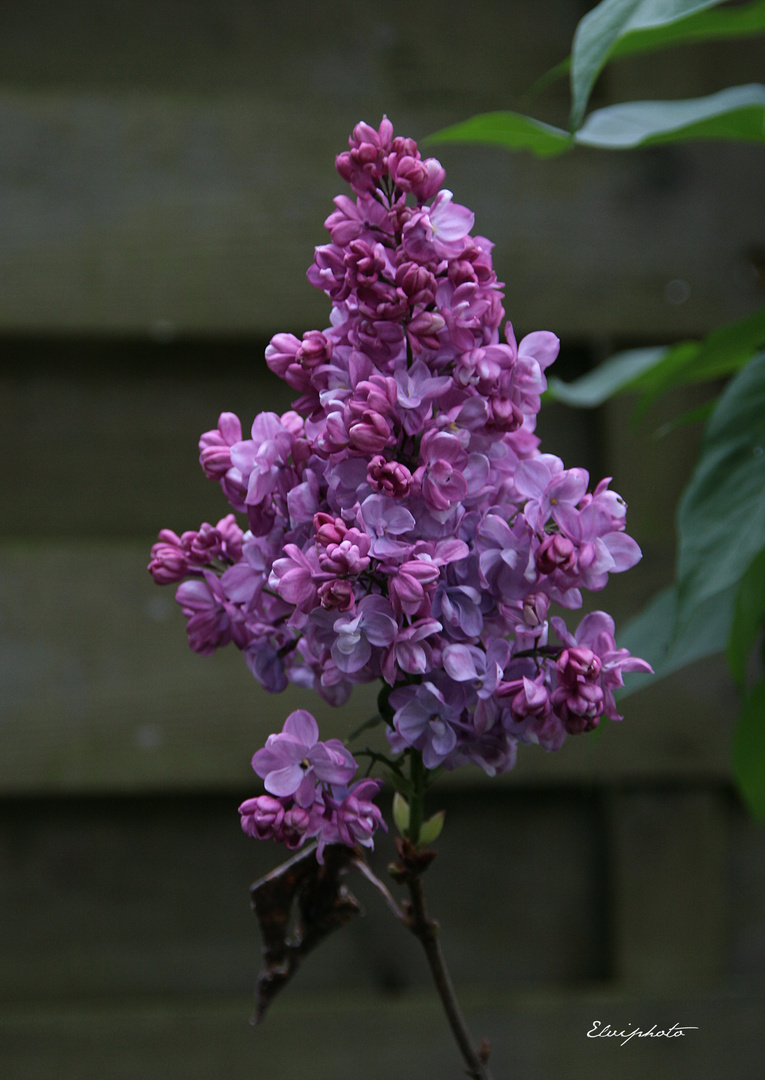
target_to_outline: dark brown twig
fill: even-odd
[[[409,928],[420,941],[425,951],[434,981],[449,1023],[466,1065],[468,1075],[477,1080],[493,1080],[487,1064],[489,1049],[487,1041],[483,1041],[480,1052],[474,1048],[447,969],[438,938],[438,925],[430,918],[427,910],[421,876],[413,877],[408,883],[412,901]]]

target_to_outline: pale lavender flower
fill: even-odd
[[[390,696],[390,703],[396,709],[393,720],[395,732],[387,732],[393,748],[401,749],[408,745],[422,751],[424,764],[428,768],[437,768],[457,745],[457,729],[455,725],[462,713],[463,701],[461,695],[457,695],[458,700],[449,702],[443,692],[432,682],[426,681],[418,685],[395,690]]]
[[[333,628],[336,638],[331,650],[333,659],[340,670],[347,674],[351,674],[360,670],[366,665],[372,655],[373,647],[388,647],[395,638],[397,626],[390,603],[381,596],[370,595],[363,598],[356,606],[354,614],[342,615],[334,621]]]
[[[292,796],[300,807],[309,808],[313,803],[317,782],[332,784],[346,784],[352,779],[357,767],[355,760],[339,740],[319,741],[319,730],[315,718],[305,710],[296,710],[287,717],[281,733],[269,736],[264,747],[253,756],[252,765],[255,772],[264,779],[266,790],[272,795],[279,797]]]
[[[204,570],[201,578],[186,580],[179,585],[176,594],[176,599],[188,621],[187,626],[189,645],[195,651],[203,655],[210,655],[218,648],[233,640],[241,649],[247,645],[248,639],[243,615],[240,609],[227,598],[219,578],[210,571]]]
[[[372,539],[370,554],[378,559],[401,556],[410,551],[412,546],[396,539],[412,530],[415,525],[415,520],[411,512],[394,500],[382,495],[370,495],[361,505],[360,509],[366,531]]]

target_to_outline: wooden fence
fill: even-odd
[[[241,835],[235,807],[258,788],[248,760],[303,696],[265,696],[230,649],[206,660],[190,654],[171,592],[155,587],[144,570],[155,532],[217,520],[227,507],[197,466],[196,440],[228,408],[247,418],[291,400],[266,371],[262,352],[272,332],[325,326],[328,303],[304,279],[339,182],[331,166],[354,122],[388,113],[399,131],[417,137],[479,111],[508,106],[565,123],[565,85],[529,106],[521,92],[565,54],[584,5],[556,0],[480,4],[470,15],[453,1],[389,4],[176,0],[118,2],[30,0],[3,8],[0,41],[0,262],[2,557],[0,564],[0,1073],[11,1080],[212,1080],[449,1077],[461,1074],[419,955],[362,881],[357,890],[367,912],[311,958],[260,1029],[248,1026],[260,946],[247,888],[281,856]],[[732,791],[729,754],[738,701],[721,660],[702,663],[625,701],[626,720],[598,740],[572,738],[558,755],[526,748],[513,772],[492,783],[463,770],[433,794],[448,816],[430,882],[432,906],[475,1034],[493,1040],[496,1076],[517,1080],[637,1077],[754,1080],[762,1075],[765,972],[765,835],[748,820]],[[463,147],[439,153],[456,198],[476,209],[478,230],[492,238],[509,314],[520,331],[553,328],[564,342],[558,372],[571,378],[617,347],[700,335],[762,302],[765,174],[761,149],[698,145],[611,156],[585,150],[552,162]],[[598,476],[613,474],[646,558],[603,598],[622,622],[672,576],[674,505],[691,469],[699,433],[682,428],[657,441],[653,430],[683,402],[677,398],[633,428],[622,401],[591,415],[549,405],[539,424],[545,447]],[[762,78],[763,47],[755,41],[669,53],[644,66],[626,61],[605,80],[596,103],[650,94],[688,96]],[[596,1019],[615,1027],[693,1025],[683,1038],[631,1042],[586,1038]],[[373,705],[363,688],[342,711],[311,702],[325,732],[343,737]],[[384,841],[377,856],[382,872],[392,849]]]

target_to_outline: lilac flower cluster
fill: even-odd
[[[232,516],[182,536],[163,529],[148,568],[159,583],[176,582],[192,648],[204,655],[233,640],[262,686],[280,692],[290,681],[313,689],[333,705],[345,702],[354,684],[382,678],[387,687],[392,751],[417,749],[428,769],[478,763],[490,776],[513,765],[518,742],[558,749],[567,736],[596,728],[602,715],[618,720],[613,694],[625,671],[650,671],[649,665],[615,646],[612,618],[600,611],[583,618],[574,634],[549,611],[551,603],[573,610],[582,604],[581,589],[601,590],[611,573],[628,569],[641,558],[637,544],[625,532],[625,504],[604,479],[589,493],[589,474],[541,451],[534,430],[547,368],[558,355],[559,339],[545,330],[517,339],[505,316],[488,240],[471,234],[475,216],[444,188],[444,170],[383,119],[378,130],[359,123],[335,165],[356,196],[339,195],[325,224],[331,242],[318,248],[307,278],[333,302],[328,329],[276,334],[266,350],[266,363],[297,392],[292,411],[260,413],[245,438],[238,418],[229,412],[200,440],[201,464],[249,526],[243,533]],[[297,834],[362,838],[377,818],[369,809],[370,781],[346,790],[352,758],[336,744],[318,742],[304,714],[284,727],[253,760],[270,794],[244,804],[245,829],[258,836],[277,836],[293,847]]]
[[[267,794],[245,801],[239,808],[243,830],[254,838],[279,840],[289,849],[299,848],[308,839],[318,838],[317,854],[320,862],[327,842],[373,847],[372,836],[379,826],[387,829],[380,810],[371,800],[378,792],[383,782],[375,779],[364,779],[348,786],[357,770],[357,762],[339,740],[318,741],[319,730],[315,718],[305,710],[296,710],[287,717],[282,732],[269,736],[265,746],[254,755],[252,762],[255,772],[264,779]]]

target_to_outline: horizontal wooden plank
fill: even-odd
[[[170,1075],[189,1080],[250,1080],[253,1075],[285,1080],[304,1075],[309,1080],[332,1080],[361,1073],[368,1080],[415,1076],[420,1080],[457,1080],[464,1073],[444,1020],[432,995],[376,996],[348,993],[301,997],[279,1003],[263,1025],[253,1030],[247,1024],[252,1002],[244,995],[72,1004],[0,1013],[1,1056],[7,1074],[17,1080],[79,1080],[86,1075],[111,1080],[165,1080]],[[761,1080],[765,1041],[762,1023],[763,997],[756,993],[656,998],[617,995],[604,990],[582,990],[538,996],[513,995],[510,987],[504,995],[463,994],[466,1015],[476,1040],[486,1035],[492,1043],[491,1067],[495,1076],[540,1080],[564,1077],[568,1080],[675,1080],[679,1078]],[[634,1038],[623,1047],[619,1038],[587,1038],[596,1018],[613,1030],[666,1030],[675,1025],[694,1025],[681,1038]]]
[[[0,457],[5,463],[2,482],[4,512],[0,535],[48,537],[154,537],[162,526],[180,531],[218,520],[231,509],[217,485],[205,479],[197,460],[200,434],[216,426],[221,411],[237,412],[246,434],[257,412],[288,410],[297,394],[268,370],[263,355],[266,341],[189,342],[144,346],[138,341],[15,341],[5,342],[0,380]],[[573,463],[596,468],[599,423],[588,413],[553,405],[546,409],[540,427],[546,447]],[[582,351],[566,349],[558,366],[563,375],[581,360]],[[667,482],[664,466],[652,470]]]
[[[418,137],[471,114],[498,108],[530,109],[522,92],[566,54],[580,9],[568,3],[520,3],[486,3],[467,24],[457,2],[372,5],[333,0],[317,9],[295,0],[277,6],[141,0],[137,5],[36,1],[7,12],[0,54],[4,76],[0,107],[4,151],[0,179],[0,275],[0,326],[9,332],[259,333],[326,325],[328,304],[304,279],[314,245],[325,241],[322,223],[340,186],[331,166],[355,122],[389,113],[399,131]],[[672,336],[700,331],[750,310],[760,299],[750,252],[765,242],[759,213],[764,188],[756,147],[666,148],[624,156],[582,151],[549,163],[487,149],[439,148],[453,191],[477,212],[477,230],[496,241],[496,266],[508,285],[508,310],[515,323],[578,335],[594,333]],[[651,59],[650,78],[671,81],[671,96],[690,96],[760,76],[755,45],[717,55],[702,51],[703,64],[667,53]],[[567,91],[564,79],[537,102],[543,119],[565,125]],[[504,48],[486,48],[486,42],[512,42],[512,63]]]
[[[190,788],[239,790],[250,782],[249,758],[294,707],[313,709],[327,734],[344,737],[375,711],[375,687],[358,687],[346,707],[335,711],[310,694],[291,687],[284,695],[264,695],[232,646],[207,659],[193,655],[186,646],[183,622],[169,590],[156,587],[145,570],[151,539],[144,542],[5,543],[0,561],[0,633],[4,691],[0,702],[5,748],[0,760],[0,792],[168,790]],[[735,713],[722,663],[704,662],[630,699],[624,704],[628,719],[621,725],[610,725],[602,739],[572,738],[559,753],[547,754],[535,747],[521,748],[517,769],[499,782],[508,784],[614,781],[653,777],[725,780],[731,775],[727,748]],[[468,769],[445,778],[445,783],[483,782],[480,770]]]
[[[239,412],[246,432],[258,410],[288,409],[294,394],[267,370],[262,349],[238,345],[225,350],[205,349],[210,369],[187,374],[177,366],[178,350],[191,367],[199,362],[199,348],[174,349],[172,361],[155,346],[148,355],[157,365],[154,373],[114,373],[130,354],[141,364],[141,347],[82,346],[81,356],[93,363],[96,375],[51,370],[50,364],[70,359],[77,346],[27,349],[17,342],[8,359],[15,372],[0,381],[3,441],[10,463],[3,479],[4,504],[10,512],[3,527],[6,534],[47,536],[116,535],[155,535],[160,528],[197,528],[203,520],[215,521],[231,510],[217,485],[207,480],[199,467],[198,441],[202,432],[216,426],[221,411]],[[241,361],[243,352],[250,352],[250,371],[242,371]]]
[[[108,994],[244,992],[254,986],[262,941],[250,906],[249,885],[288,857],[283,847],[246,838],[239,826],[237,797],[210,797],[0,801],[0,1000],[6,1003]],[[430,906],[444,929],[444,944],[454,976],[461,984],[535,986],[591,982],[608,976],[609,951],[603,929],[606,905],[604,831],[598,795],[574,792],[522,793],[496,790],[482,795],[434,792],[432,806],[445,808],[448,820],[426,883]],[[394,991],[427,986],[429,975],[419,948],[365,880],[353,873],[347,882],[366,912],[327,940],[296,976],[295,988],[320,992],[353,987]],[[405,895],[387,876],[386,865],[396,857],[392,836],[378,836],[374,865],[396,895]],[[474,905],[477,891],[482,897],[479,918]]]
[[[307,0],[283,0],[278,6],[241,0],[153,0],[69,0],[65,11],[53,0],[33,0],[7,11],[4,21],[5,34],[0,45],[0,64],[8,82],[28,87],[107,87],[114,92],[130,87],[218,95],[246,90],[313,104],[316,111],[338,107],[347,96],[372,102],[384,87],[398,100],[434,102],[457,97],[471,98],[477,110],[488,107],[498,85],[513,95],[524,91],[538,74],[564,54],[580,14],[567,0],[539,0],[532,14],[523,0],[486,0],[470,19],[455,27],[459,7],[455,0],[422,0],[415,9],[404,0],[392,0],[383,7],[340,0],[327,0],[319,7]],[[522,38],[526,44],[508,65],[505,51],[485,48],[486,41]],[[465,64],[465,55],[482,55],[481,67]],[[553,98],[566,96],[565,84],[552,89]],[[427,31],[427,47],[417,39]]]
[[[726,868],[726,850],[729,840],[729,803],[726,791],[692,788],[677,790],[634,790],[617,792],[610,798],[612,910],[615,975],[629,985],[665,989],[686,985],[716,985],[724,975],[732,935],[726,904],[731,884]]]

